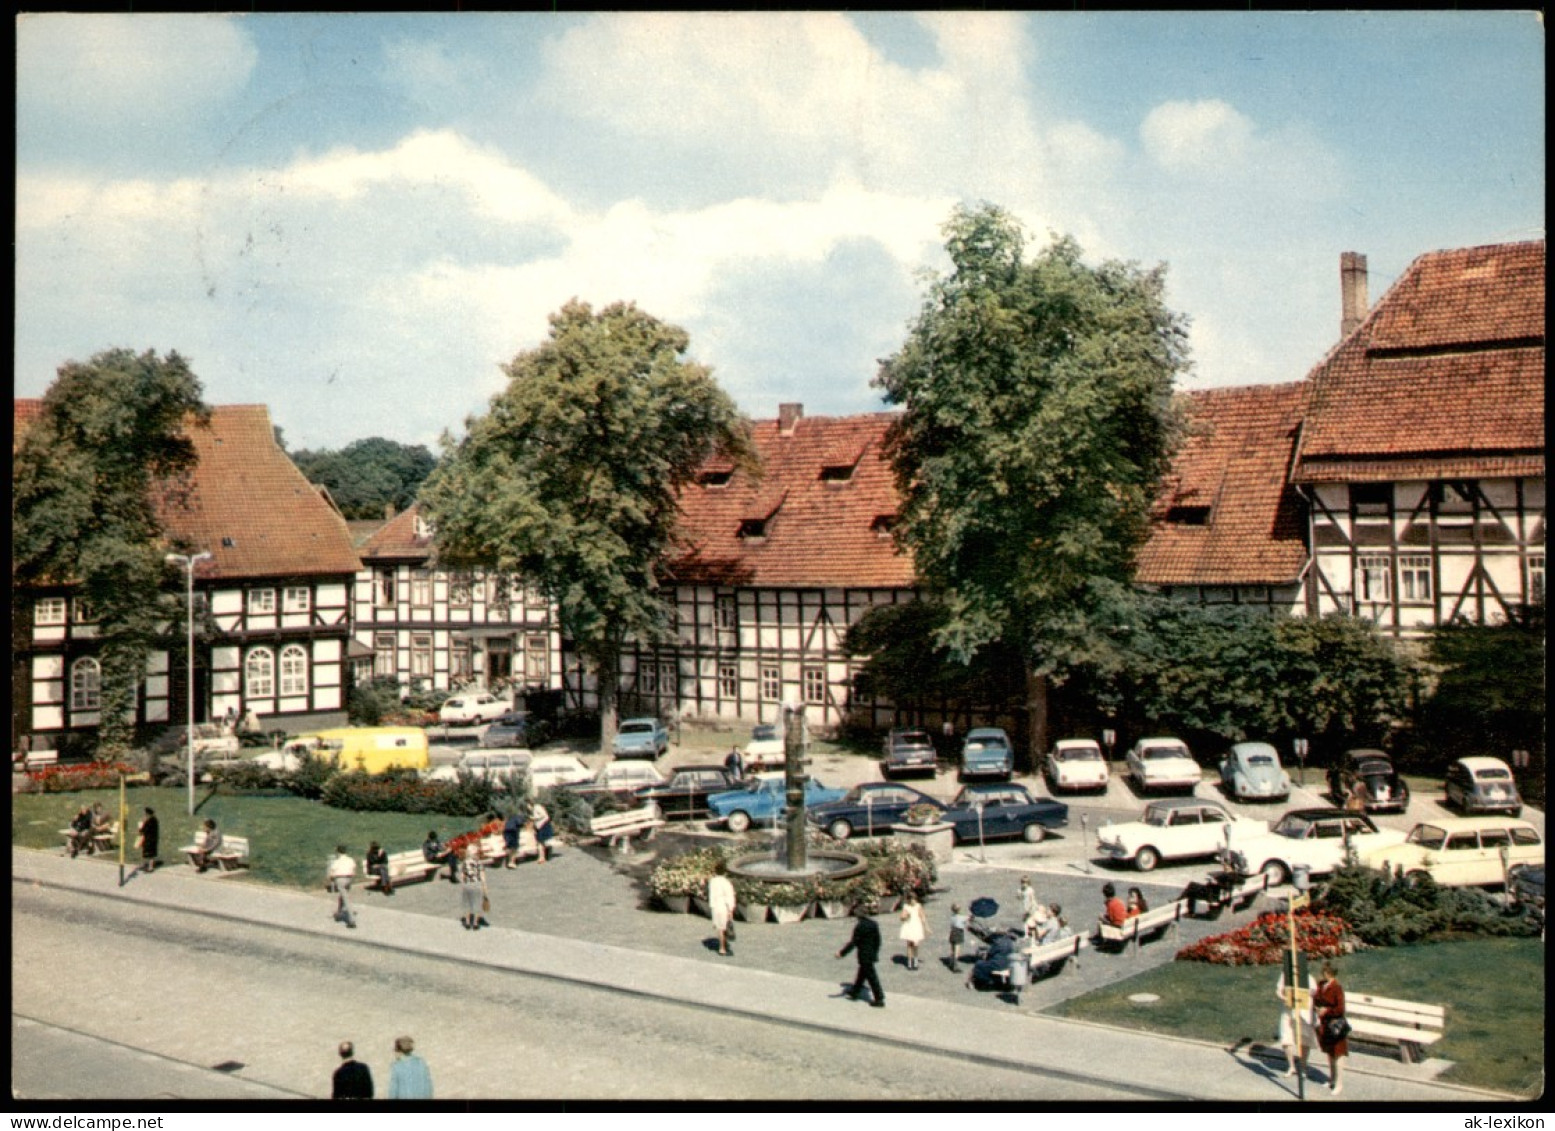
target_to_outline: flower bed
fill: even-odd
[[[137,775],[137,769],[123,761],[54,766],[26,773],[19,792],[36,793],[52,793],[111,788],[118,786],[120,776]]]
[[[1177,961],[1195,961],[1226,965],[1272,965],[1281,962],[1291,946],[1286,914],[1282,912],[1269,912],[1260,916],[1253,923],[1228,933],[1209,937],[1180,950],[1175,957]],[[1329,958],[1356,950],[1349,923],[1332,913],[1304,911],[1294,917],[1298,949],[1310,956]]]

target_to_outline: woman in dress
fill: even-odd
[[[736,895],[732,882],[727,875],[727,864],[719,860],[713,875],[707,881],[707,898],[711,920],[718,937],[718,954],[726,956],[732,954],[727,943],[736,903]]]
[[[1136,887],[1131,887],[1128,892],[1126,904],[1126,915],[1129,919],[1144,914],[1148,909],[1148,904],[1140,889]]]
[[[549,844],[556,834],[547,809],[537,798],[530,806],[529,815],[536,841],[539,863],[546,863],[549,855]]]
[[[482,915],[482,905],[487,896],[484,864],[480,858],[477,843],[465,844],[460,862],[460,882],[463,913],[462,922],[466,929],[477,930],[485,921]]]
[[[1342,1091],[1342,1059],[1348,1055],[1347,1037],[1334,1038],[1330,1036],[1331,1021],[1345,1018],[1345,996],[1332,963],[1326,961],[1322,966],[1320,980],[1312,996],[1313,1010],[1316,1015],[1315,1028],[1319,1046],[1328,1057],[1330,1068],[1329,1090],[1336,1095]]]
[[[158,863],[159,847],[159,822],[152,807],[145,807],[145,814],[138,827],[138,841],[143,857],[142,870],[148,873],[154,871]]]
[[[1298,1067],[1305,1074],[1307,1054],[1316,1043],[1311,1021],[1311,1010],[1291,1010],[1286,999],[1287,987],[1282,969],[1276,988],[1276,995],[1282,1004],[1277,1030],[1277,1040],[1284,1052],[1287,1064],[1285,1076],[1294,1076]],[[1296,1051],[1296,1031],[1295,1020],[1300,1017],[1300,1052]],[[1317,984],[1309,975],[1306,980],[1308,992],[1315,994]]]
[[[904,899],[900,914],[901,923],[899,937],[906,945],[908,969],[915,970],[919,968],[918,955],[918,948],[927,936],[927,924],[925,912],[915,893],[909,892]]]

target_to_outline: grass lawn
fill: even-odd
[[[429,829],[436,828],[444,839],[479,826],[478,818],[423,814],[356,812],[329,808],[318,802],[287,796],[248,796],[211,793],[209,785],[196,792],[196,817],[187,816],[187,791],[176,788],[135,787],[128,790],[129,826],[127,860],[139,860],[133,847],[134,829],[147,805],[156,809],[161,828],[160,854],[165,863],[183,862],[177,849],[192,842],[196,826],[211,816],[223,832],[249,838],[252,878],[286,887],[319,888],[336,845],[344,843],[359,860],[373,839],[390,852],[419,848]],[[70,793],[13,795],[12,803],[12,843],[31,848],[61,849],[63,842],[57,830],[64,829],[80,804],[101,801],[111,813],[117,813],[117,789]]]
[[[1340,982],[1347,990],[1447,1006],[1445,1036],[1432,1047],[1430,1055],[1454,1061],[1442,1080],[1527,1096],[1542,1093],[1544,1062],[1544,945],[1540,939],[1467,939],[1426,945],[1374,949],[1344,957],[1338,964]],[[1249,1038],[1272,1045],[1279,1007],[1274,995],[1278,967],[1231,967],[1192,962],[1176,962],[1054,1006],[1050,1014],[1230,1044]],[[1129,1002],[1130,994],[1159,994],[1160,1001],[1143,1006]]]

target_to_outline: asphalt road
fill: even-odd
[[[13,1088],[16,1099],[81,1095],[86,1076],[95,1096],[248,1098],[325,1097],[339,1039],[350,1038],[383,1087],[396,1034],[411,1033],[431,1067],[439,1096],[479,1099],[884,1100],[1136,1100],[1149,1097],[1069,1074],[1021,1070],[957,1056],[768,1023],[483,967],[312,937],[42,888],[19,887],[13,891]],[[70,974],[42,979],[22,975],[45,967]]]

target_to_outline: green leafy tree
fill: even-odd
[[[41,585],[71,585],[97,614],[101,669],[100,754],[115,757],[131,744],[136,688],[144,671],[146,650],[160,641],[159,626],[182,615],[180,605],[164,606],[159,594],[171,582],[155,502],[159,498],[175,506],[197,457],[184,432],[191,421],[203,426],[209,418],[200,383],[181,356],[115,349],[97,354],[86,363],[67,362],[44,397],[42,415],[23,434],[13,456],[13,597]],[[29,610],[16,608],[16,624],[30,623]]]
[[[485,415],[467,421],[467,436],[449,448],[421,492],[442,561],[454,565],[483,565],[523,576],[556,602],[563,631],[597,674],[603,741],[613,739],[621,651],[627,638],[649,643],[667,638],[672,611],[660,591],[659,581],[675,546],[678,495],[704,461],[720,451],[749,466],[755,456],[737,409],[703,366],[686,360],[687,332],[622,302],[596,312],[575,299],[550,317],[549,339],[504,367],[510,382]]]
[[[980,649],[967,663],[954,658],[948,646],[935,644],[936,633],[945,626],[946,610],[930,597],[912,601],[874,606],[849,628],[843,643],[848,655],[863,659],[854,684],[862,694],[884,697],[901,707],[944,703],[964,712],[981,706],[997,710],[1017,700],[1021,693],[1019,657],[1001,640]]]
[[[377,436],[353,442],[340,450],[302,450],[292,454],[291,459],[310,481],[325,486],[345,517],[353,519],[380,518],[387,504],[402,511],[414,500],[421,484],[436,465],[436,459],[425,446],[403,444]]]
[[[1058,237],[1028,262],[1022,228],[1007,212],[987,204],[956,210],[944,228],[952,269],[935,281],[902,349],[883,362],[876,382],[889,402],[906,408],[886,441],[903,505],[895,531],[900,546],[911,552],[921,584],[948,612],[935,640],[963,660],[1001,639],[1018,650],[1024,670],[1033,754],[1046,744],[1047,682],[1109,647],[1103,626],[1126,621],[1135,553],[1148,532],[1148,513],[1181,427],[1172,405],[1173,380],[1188,364],[1184,321],[1163,304],[1164,271],[1118,262],[1087,266],[1075,241]]]

